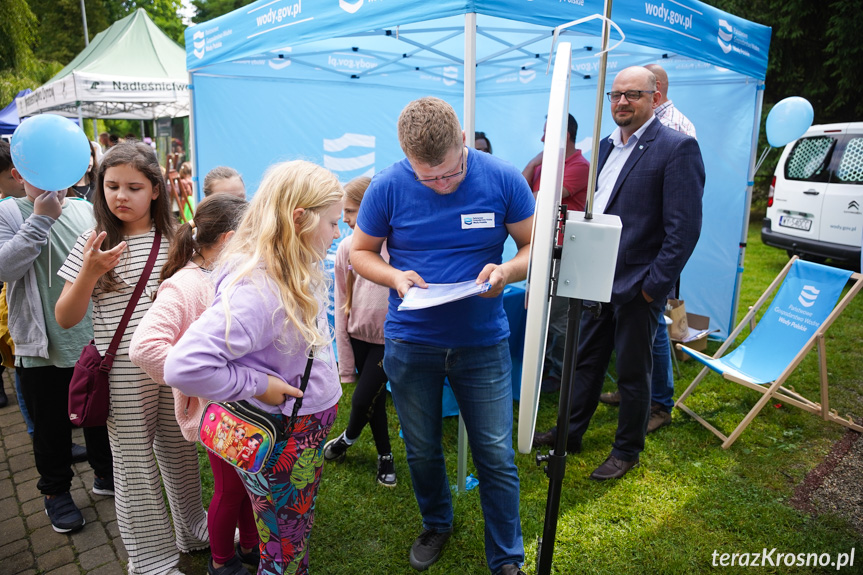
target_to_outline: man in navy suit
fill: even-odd
[[[567,443],[568,452],[579,452],[582,438],[595,411],[612,351],[617,350],[618,386],[621,396],[618,426],[610,456],[589,476],[595,480],[618,479],[636,465],[643,450],[650,408],[653,339],[666,301],[699,238],[702,218],[702,198],[705,176],[700,150],[695,139],[664,126],[655,118],[653,111],[660,98],[654,74],[642,66],[623,69],[615,78],[609,96],[613,118],[618,127],[611,135],[600,142],[598,178],[593,212],[619,215],[623,226],[610,304],[604,304],[598,318],[587,311],[582,318]],[[557,429],[535,434],[534,445],[553,445]]]

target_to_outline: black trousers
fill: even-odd
[[[386,384],[388,379],[382,367],[385,345],[369,343],[352,337],[350,339],[358,372],[358,379],[353,396],[349,421],[346,431],[347,438],[357,439],[364,427],[368,422],[379,455],[385,455],[391,452],[391,447],[388,431],[386,408]]]
[[[622,305],[602,304],[601,315],[597,319],[589,311],[584,313],[581,320],[577,364],[571,406],[569,436],[582,438],[597,407],[612,351],[617,350],[616,367],[621,398],[618,425],[611,454],[625,461],[636,461],[644,446],[650,408],[653,341],[664,302],[658,300],[648,303],[640,293],[632,300]]]
[[[37,470],[40,476],[37,486],[43,495],[59,495],[69,491],[73,475],[71,458],[72,428],[68,415],[68,394],[73,368],[62,368],[48,366],[29,368],[17,367],[26,406],[34,424],[33,448]],[[88,454],[88,461],[96,476],[106,478],[113,477],[112,459],[106,426],[83,428]]]

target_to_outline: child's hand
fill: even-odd
[[[268,386],[266,391],[262,394],[254,397],[268,405],[278,406],[285,402],[287,395],[294,397],[302,397],[302,391],[295,387],[288,384],[274,375],[268,375]]]
[[[59,219],[62,214],[62,202],[65,197],[65,191],[59,192],[45,191],[34,200],[34,214],[39,215],[44,215],[50,217],[55,220]]]
[[[100,276],[116,267],[126,247],[126,242],[122,241],[116,246],[109,250],[103,251],[99,250],[107,234],[103,231],[97,235],[91,234],[84,244],[83,261],[83,267],[95,275]]]

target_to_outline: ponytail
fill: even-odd
[[[183,224],[177,229],[173,242],[171,243],[167,260],[161,270],[159,281],[163,282],[171,277],[188,263],[194,255],[196,250],[195,233],[195,225],[194,220],[190,220]]]
[[[201,201],[196,210],[194,219],[181,225],[177,231],[169,251],[167,261],[161,271],[159,282],[163,282],[171,277],[186,265],[196,253],[202,249],[216,244],[222,235],[237,228],[247,206],[246,200],[226,194],[216,194]]]
[[[347,273],[346,281],[345,300],[343,307],[346,318],[350,314],[352,303],[352,295],[353,289],[356,279],[355,274],[352,267],[349,262]]]

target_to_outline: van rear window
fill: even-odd
[[[828,181],[829,175],[827,168],[831,154],[836,142],[835,138],[828,136],[816,136],[798,140],[789,156],[785,166],[785,178],[789,180],[818,181]]]
[[[857,138],[849,139],[837,170],[836,171],[836,177],[839,182],[858,184],[863,184],[863,138]]]

